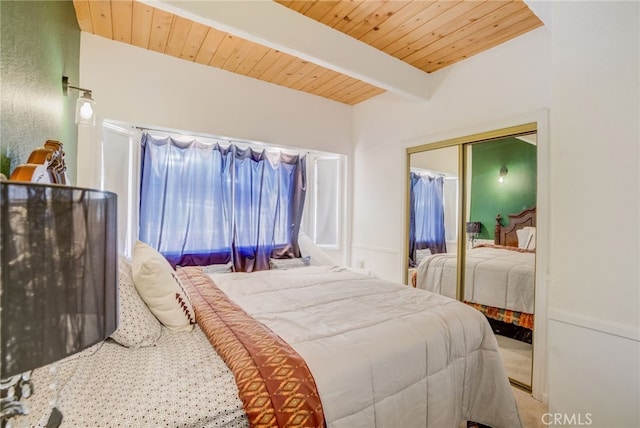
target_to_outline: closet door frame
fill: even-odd
[[[546,128],[546,121],[541,124],[537,121],[443,140],[406,148],[405,195],[404,211],[405,215],[403,255],[403,283],[408,284],[410,280],[408,273],[409,251],[408,244],[410,213],[410,181],[411,155],[443,148],[458,147],[458,167],[459,175],[457,231],[457,246],[456,297],[458,301],[463,301],[466,248],[466,230],[468,183],[467,154],[471,144],[491,141],[536,133],[540,139],[541,128]],[[533,363],[531,385],[516,384],[532,391],[532,395],[540,401],[546,402],[546,356],[542,353],[546,351],[546,321],[540,322],[538,318],[546,317],[546,305],[537,305],[542,298],[546,298],[546,287],[542,286],[541,275],[542,266],[546,267],[547,263],[538,259],[540,255],[536,254],[535,297],[535,318],[533,350]],[[540,181],[547,182],[546,176],[541,181],[540,166],[538,161],[536,205],[540,214],[540,201],[546,201],[547,195],[546,190],[540,191]],[[544,142],[541,153],[538,146],[538,157],[543,156],[543,168],[548,167],[544,161],[547,152],[546,135],[543,135]],[[546,219],[542,218],[543,225],[547,224]],[[543,309],[544,313],[538,314],[539,309]],[[547,206],[543,203],[542,210]]]
[[[458,205],[459,209],[457,226],[458,230],[457,285],[457,299],[461,301],[464,294],[464,270],[460,262],[464,260],[466,246],[465,241],[460,238],[466,235],[466,229],[464,220],[467,216],[467,208],[466,204],[467,196],[467,152],[470,145],[474,143],[481,143],[505,138],[525,135],[537,132],[537,122],[533,122],[524,124],[445,140],[406,148],[405,195],[404,219],[405,218],[404,234],[406,242],[409,233],[410,201],[410,184],[409,179],[411,164],[411,155],[443,148],[458,147],[458,163],[459,179]],[[405,241],[403,263],[403,283],[408,284],[408,271],[409,249]]]

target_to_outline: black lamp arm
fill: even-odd
[[[82,91],[91,95],[91,90],[74,86],[69,84],[68,81],[68,77],[66,76],[62,76],[62,79],[63,93],[66,97],[68,90],[68,89],[72,89],[80,91]]]

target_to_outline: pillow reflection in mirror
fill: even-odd
[[[518,239],[518,247],[522,249],[535,250],[535,246],[536,228],[531,226],[528,226],[516,231]]]
[[[536,228],[534,227],[529,227],[529,234],[527,238],[527,243],[525,248],[528,250],[535,250],[536,248]]]

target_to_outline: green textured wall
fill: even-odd
[[[536,173],[537,169],[536,146],[514,138],[503,139],[472,145],[472,164],[470,203],[470,221],[481,221],[482,227],[479,239],[494,239],[494,228],[496,214],[500,213],[504,219],[503,225],[507,225],[507,215],[519,212],[536,205]],[[503,183],[498,183],[499,173],[501,166],[507,166],[508,172]]]
[[[72,91],[68,97],[62,95],[61,77],[66,74],[72,84],[79,85],[79,67],[80,33],[72,1],[13,1],[1,0],[0,6],[0,171],[8,176],[18,164],[25,162],[33,149],[41,146],[48,138],[64,142],[69,177],[72,183],[76,183],[77,145],[77,127],[73,120],[77,92]]]

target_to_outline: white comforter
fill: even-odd
[[[465,301],[516,311],[528,313],[534,313],[534,287],[535,253],[519,252],[501,248],[485,247],[478,247],[466,251],[465,278]],[[441,253],[426,257],[417,268],[416,287],[454,298],[456,294],[456,272],[457,258],[456,254],[446,253]]]
[[[343,268],[308,267],[282,271],[276,270],[250,273],[212,274],[213,279],[236,303],[287,341],[306,361],[315,379],[329,427],[446,427],[457,428],[462,421],[471,420],[495,427],[521,427],[515,402],[494,336],[484,316],[473,308],[445,297],[363,275]]]

